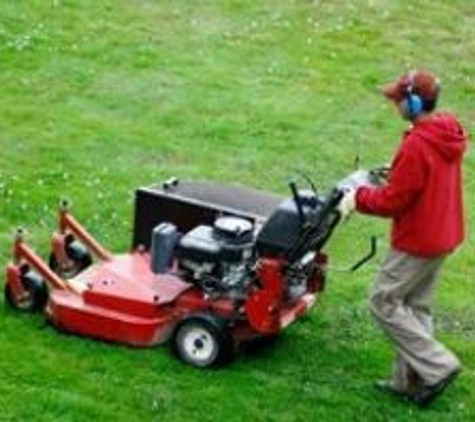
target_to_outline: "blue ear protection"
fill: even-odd
[[[406,91],[407,110],[409,118],[414,118],[418,116],[423,110],[423,100],[418,94],[414,93],[414,73],[410,72],[408,75],[408,85]]]

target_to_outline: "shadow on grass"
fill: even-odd
[[[238,348],[234,361],[251,361],[266,360],[272,356],[277,348],[282,347],[285,340],[282,335],[277,334],[272,336],[260,337],[241,343]]]

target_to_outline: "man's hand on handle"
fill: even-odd
[[[352,188],[346,190],[340,202],[337,207],[337,209],[340,213],[342,219],[344,220],[348,218],[355,209],[356,205],[356,201],[355,199],[356,193],[356,189]]]

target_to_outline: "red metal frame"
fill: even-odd
[[[13,250],[13,260],[14,264],[10,264],[7,268],[7,280],[12,280],[12,290],[17,293],[24,289],[22,286],[20,290],[21,283],[19,280],[21,273],[21,266],[26,264],[34,268],[50,285],[53,288],[61,290],[69,290],[74,291],[76,290],[63,280],[48,267],[44,262],[24,241],[24,234],[22,231],[18,231],[16,235]]]
[[[325,282],[324,267],[327,261],[327,256],[319,252],[315,258],[315,270],[308,283],[308,292],[294,302],[290,303],[286,303],[284,299],[285,278],[284,273],[286,262],[280,259],[261,259],[258,266],[257,275],[261,287],[254,290],[248,298],[245,305],[246,315],[250,325],[255,330],[260,333],[267,334],[275,334],[287,326],[304,313],[315,304],[317,293],[323,291]]]
[[[6,269],[6,281],[10,287],[11,293],[18,302],[22,302],[26,298],[28,297],[28,292],[26,292],[23,285],[21,281],[21,275],[22,275],[20,266],[16,264],[10,263]]]
[[[61,251],[56,251],[55,245],[61,245],[59,239],[64,239],[64,236],[69,233],[73,234],[84,243],[93,254],[103,261],[108,261],[112,259],[113,254],[101,245],[73,216],[69,211],[69,205],[64,200],[59,209],[59,233],[62,237],[53,238],[53,250],[60,255],[65,253]]]

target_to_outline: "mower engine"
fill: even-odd
[[[183,235],[178,242],[175,255],[177,260],[179,270],[183,272],[184,279],[200,287],[209,294],[227,293],[234,298],[242,298],[251,280],[250,276],[253,264],[254,227],[250,221],[243,218],[231,216],[225,216],[217,219],[213,226],[207,225],[200,225]]]

